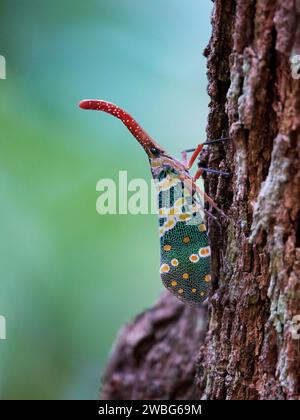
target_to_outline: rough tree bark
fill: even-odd
[[[206,176],[205,189],[228,216],[229,220],[222,220],[219,227],[214,221],[208,220],[212,251],[213,271],[216,275],[208,307],[208,324],[206,320],[207,307],[193,308],[184,305],[166,292],[155,306],[138,317],[121,331],[105,374],[101,398],[112,399],[300,399],[300,344],[295,323],[300,312],[300,84],[297,72],[300,67],[300,0],[216,0],[214,5],[211,40],[205,51],[208,61],[208,90],[211,100],[207,131],[209,139],[218,138],[222,135],[230,135],[232,141],[223,147],[215,148],[207,159],[209,166],[232,171],[233,175],[230,180],[212,175]]]

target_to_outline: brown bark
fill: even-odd
[[[208,221],[212,251],[212,268],[215,278],[209,304],[209,323],[205,323],[205,308],[189,308],[165,292],[157,305],[137,318],[131,325],[124,328],[120,335],[105,375],[102,398],[114,399],[149,398],[184,399],[300,399],[300,340],[293,335],[293,317],[300,314],[300,83],[297,77],[297,63],[290,64],[300,52],[300,1],[296,0],[215,0],[212,22],[212,37],[205,53],[208,59],[209,94],[211,98],[207,132],[210,139],[218,138],[222,135],[230,135],[231,143],[212,150],[208,158],[209,167],[230,170],[234,174],[230,180],[208,174],[205,181],[206,190],[228,216],[229,220],[220,220],[220,227],[212,219]]]
[[[105,376],[101,399],[192,399],[197,398],[198,392],[195,382],[196,360],[197,351],[203,341],[207,323],[206,322],[207,304],[197,308],[185,305],[168,292],[164,292],[155,306],[137,317],[132,324],[125,326],[120,332],[116,346],[113,351]]]

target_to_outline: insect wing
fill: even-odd
[[[208,240],[206,229],[201,212],[201,208],[195,203],[195,199],[189,190],[185,189],[183,183],[175,175],[165,174],[167,175],[159,181],[159,218],[161,262],[160,267],[160,273],[163,283],[168,290],[184,301],[191,303],[198,303],[202,301],[207,297],[210,286],[211,279],[210,258],[211,253]]]

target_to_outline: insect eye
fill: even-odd
[[[150,151],[154,156],[158,156],[160,155],[160,151],[156,148],[155,147],[151,147],[150,150]]]

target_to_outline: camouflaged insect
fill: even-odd
[[[200,202],[196,200],[197,187],[195,187],[194,178],[189,174],[188,170],[201,149],[199,145],[190,165],[184,164],[173,158],[144,131],[128,113],[115,105],[106,101],[98,100],[85,100],[80,102],[80,107],[84,109],[91,109],[103,111],[111,114],[120,119],[143,147],[149,158],[152,175],[156,183],[158,195],[160,246],[161,257],[160,268],[161,279],[166,288],[180,299],[190,303],[199,303],[207,297],[211,280],[210,267],[210,250],[205,226],[202,215],[203,207]],[[198,171],[199,177],[202,172]]]

